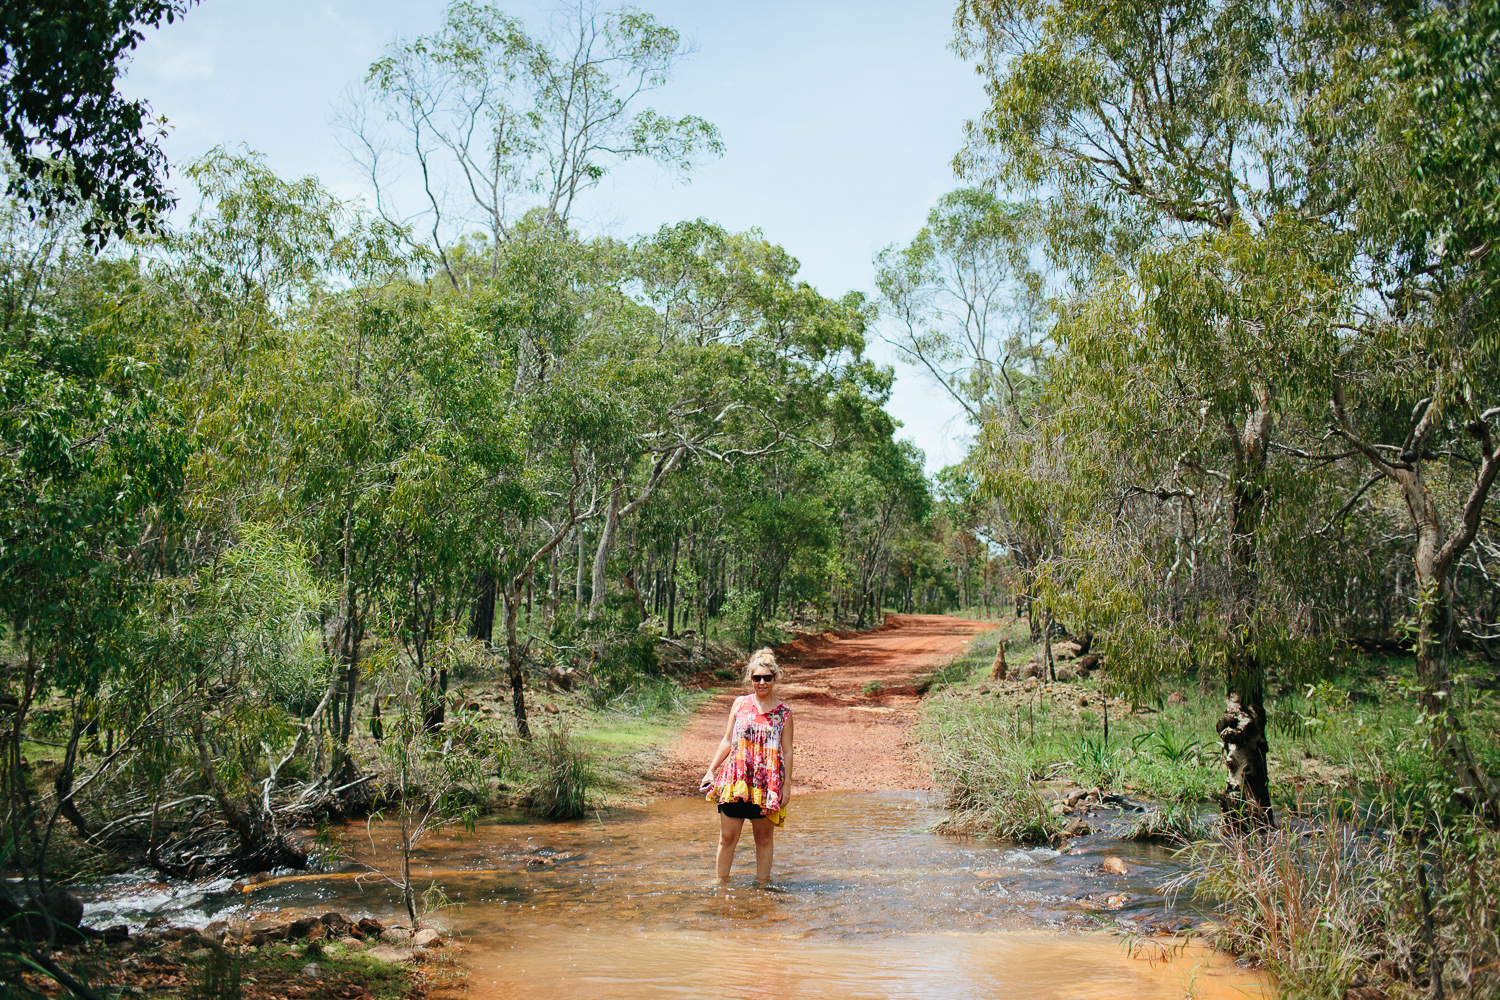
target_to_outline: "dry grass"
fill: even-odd
[[[1359,825],[1334,808],[1325,808],[1316,822],[1293,824],[1262,834],[1197,845],[1190,849],[1190,870],[1178,883],[1213,899],[1225,914],[1219,944],[1234,952],[1254,955],[1275,980],[1281,996],[1342,1000],[1352,986],[1390,997],[1492,998],[1500,995],[1500,950],[1495,933],[1500,906],[1500,836],[1461,818],[1443,825],[1415,823]],[[1434,969],[1441,969],[1441,993],[1433,979]]]

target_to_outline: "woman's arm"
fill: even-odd
[[[781,756],[783,775],[783,789],[782,798],[783,802],[788,801],[791,795],[794,749],[794,721],[792,716],[789,712],[783,727],[781,743]]]
[[[731,752],[734,723],[738,710],[745,696],[741,696],[735,699],[730,711],[724,734],[713,758],[704,775],[703,781],[700,786],[705,788],[712,783],[714,773]]]

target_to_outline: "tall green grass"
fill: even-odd
[[[962,718],[937,722],[929,720],[922,724],[922,734],[935,781],[951,814],[938,827],[953,832],[975,832],[1024,843],[1047,843],[1055,839],[1062,831],[1062,819],[1050,811],[1050,801],[1037,791],[1034,781],[1036,776],[1013,729]]]

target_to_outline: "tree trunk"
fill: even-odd
[[[476,583],[476,594],[471,617],[470,636],[488,645],[492,641],[497,597],[497,581],[494,572],[486,567],[479,571]]]
[[[1234,457],[1234,474],[1230,489],[1230,528],[1229,561],[1232,602],[1228,621],[1231,640],[1226,673],[1226,708],[1215,729],[1225,748],[1226,784],[1219,800],[1226,824],[1241,833],[1275,824],[1268,787],[1268,745],[1264,699],[1264,665],[1254,649],[1253,623],[1259,596],[1257,540],[1267,494],[1262,482],[1272,429],[1272,389],[1263,385],[1258,392],[1258,406],[1248,415],[1241,431],[1227,413],[1223,423]]]
[[[527,718],[524,682],[524,663],[526,650],[517,639],[517,622],[521,600],[519,580],[514,580],[506,589],[504,596],[504,618],[508,671],[511,688],[513,710],[519,735],[524,739],[530,740],[531,734]]]
[[[590,596],[589,613],[590,620],[597,619],[602,610],[607,590],[607,569],[609,557],[620,520],[620,495],[624,482],[623,473],[612,485],[606,516],[601,530],[592,568],[592,591]]]
[[[666,636],[670,638],[675,637],[675,619],[677,592],[677,586],[675,576],[679,547],[679,539],[674,538],[667,576]]]
[[[1435,394],[1417,407],[1420,412],[1397,459],[1362,441],[1346,411],[1342,387],[1336,384],[1331,402],[1337,428],[1381,474],[1393,481],[1400,491],[1417,538],[1413,556],[1417,609],[1416,666],[1422,689],[1418,700],[1429,729],[1429,741],[1434,757],[1455,783],[1454,795],[1472,807],[1480,807],[1493,819],[1500,818],[1500,783],[1478,763],[1468,742],[1465,726],[1452,697],[1448,658],[1453,622],[1452,568],[1472,544],[1500,466],[1500,451],[1493,444],[1487,418],[1471,406],[1472,421],[1466,427],[1479,441],[1481,464],[1465,500],[1457,530],[1450,536],[1444,526],[1435,501],[1425,485],[1421,463],[1427,443],[1444,414]]]

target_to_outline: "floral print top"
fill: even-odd
[[[783,702],[767,713],[761,712],[754,696],[744,696],[735,714],[730,753],[718,771],[705,798],[720,804],[736,801],[750,802],[762,806],[762,814],[780,827],[785,817],[781,752],[782,731],[790,710]]]

